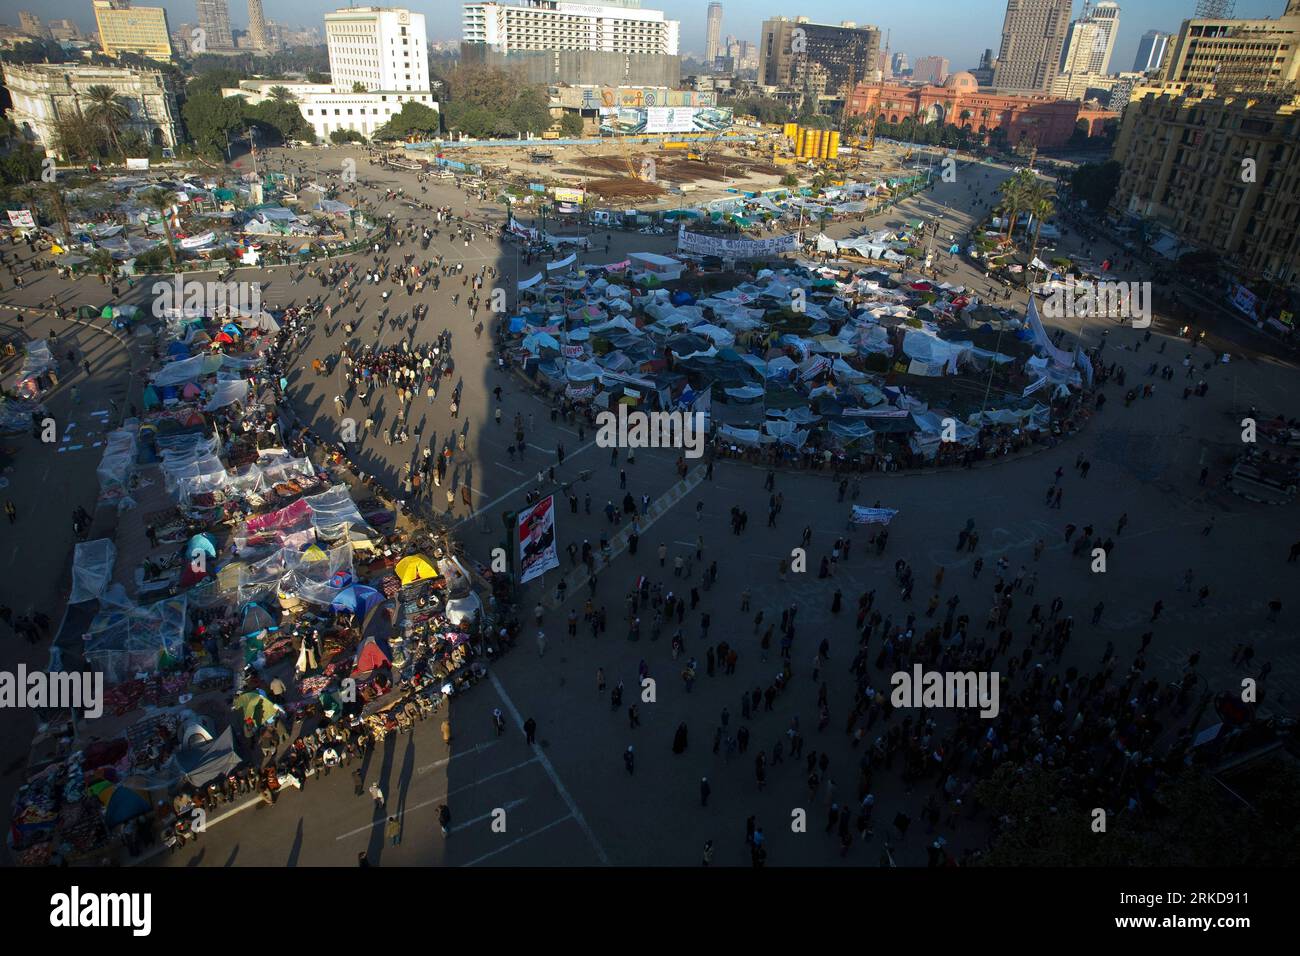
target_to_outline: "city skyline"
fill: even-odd
[[[762,21],[773,16],[807,16],[814,22],[837,24],[845,19],[876,26],[891,35],[890,52],[906,52],[912,60],[924,55],[948,57],[953,71],[974,68],[985,47],[997,48],[1007,0],[927,0],[903,13],[866,10],[846,16],[843,6],[830,0],[805,0],[792,11],[773,5],[724,4],[724,34],[756,43]],[[1123,21],[1112,59],[1112,69],[1134,61],[1143,34],[1152,29],[1175,35],[1182,20],[1193,17],[1195,0],[1130,0],[1122,5]],[[642,0],[643,8],[662,9],[669,18],[682,21],[681,51],[702,58],[706,47],[706,20],[709,0]],[[321,26],[325,13],[347,5],[327,0],[263,0],[266,19],[292,27]],[[431,41],[460,40],[462,3],[415,1],[397,5],[425,15]],[[90,0],[50,0],[38,11],[43,21],[71,18],[84,33],[95,29]],[[164,7],[170,23],[198,23],[195,0],[140,0],[137,5]],[[1284,12],[1285,0],[1237,0],[1236,18],[1279,17]],[[231,27],[248,30],[247,3],[229,3]],[[1083,0],[1074,0],[1071,18],[1081,16]],[[4,21],[17,25],[18,10],[7,12]]]

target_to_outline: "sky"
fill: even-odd
[[[1006,0],[914,0],[908,4],[860,3],[849,5],[842,0],[723,0],[723,34],[756,42],[762,20],[772,15],[807,16],[815,22],[834,23],[849,19],[890,31],[892,51],[908,53],[910,61],[927,54],[948,57],[952,70],[975,67],[984,48],[998,49]],[[1151,29],[1175,34],[1182,19],[1192,16],[1196,0],[1121,0],[1121,26],[1111,64],[1112,71],[1131,69],[1141,35]],[[644,8],[663,9],[670,18],[681,21],[681,51],[703,53],[708,0],[641,0]],[[95,29],[90,0],[0,0],[0,20],[16,26],[18,9],[34,9],[44,19],[71,17],[86,31]],[[324,13],[341,5],[329,0],[262,0],[266,18],[294,26],[322,26]],[[452,0],[408,0],[406,7],[424,13],[431,40],[459,40],[461,4]],[[1236,13],[1242,17],[1280,16],[1286,0],[1237,0]],[[197,23],[194,0],[152,0],[152,4],[167,7],[169,24]],[[231,22],[237,28],[247,27],[247,0],[229,0]],[[1076,17],[1082,9],[1082,0],[1074,0]],[[136,6],[151,5],[150,0],[136,0]]]

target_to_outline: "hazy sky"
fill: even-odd
[[[924,55],[948,56],[954,69],[974,67],[984,48],[998,48],[1006,0],[914,0],[909,4],[849,3],[840,0],[723,0],[723,34],[756,41],[762,19],[772,15],[806,15],[816,22],[837,23],[847,18],[891,31],[891,50],[907,53],[911,59]],[[1152,29],[1176,33],[1181,20],[1192,15],[1196,0],[1121,0],[1121,27],[1112,62],[1112,70],[1130,70],[1141,34]],[[708,0],[642,0],[643,7],[663,10],[682,23],[682,52],[703,52]],[[72,17],[84,29],[94,29],[90,0],[0,0],[0,20],[16,25],[19,9],[34,9],[44,18]],[[408,0],[407,7],[426,16],[430,37],[435,40],[459,40],[461,4],[452,0]],[[321,26],[323,13],[342,4],[325,0],[262,0],[266,17],[292,25]],[[1237,16],[1279,16],[1285,7],[1285,0],[1237,0]],[[170,25],[197,22],[194,0],[153,0],[153,5],[166,6]],[[232,24],[241,28],[247,25],[247,0],[229,0]],[[1082,0],[1075,0],[1075,15],[1082,9]],[[136,0],[136,6],[151,5],[148,0]]]

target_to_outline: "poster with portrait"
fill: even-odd
[[[557,549],[554,508],[554,496],[547,496],[519,514],[517,524],[519,583],[524,584],[552,569],[559,567],[560,562]]]

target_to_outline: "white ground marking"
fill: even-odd
[[[509,849],[514,846],[555,827],[573,818],[572,813],[555,820],[488,853],[460,865],[464,867],[472,866]],[[606,862],[601,852],[602,862]]]
[[[572,816],[592,844],[601,863],[608,864],[608,858],[603,848],[572,796],[563,784],[553,766],[538,744],[533,744],[533,750],[552,783],[570,810]],[[489,678],[516,725],[522,729],[523,719],[494,671],[489,671]]]

